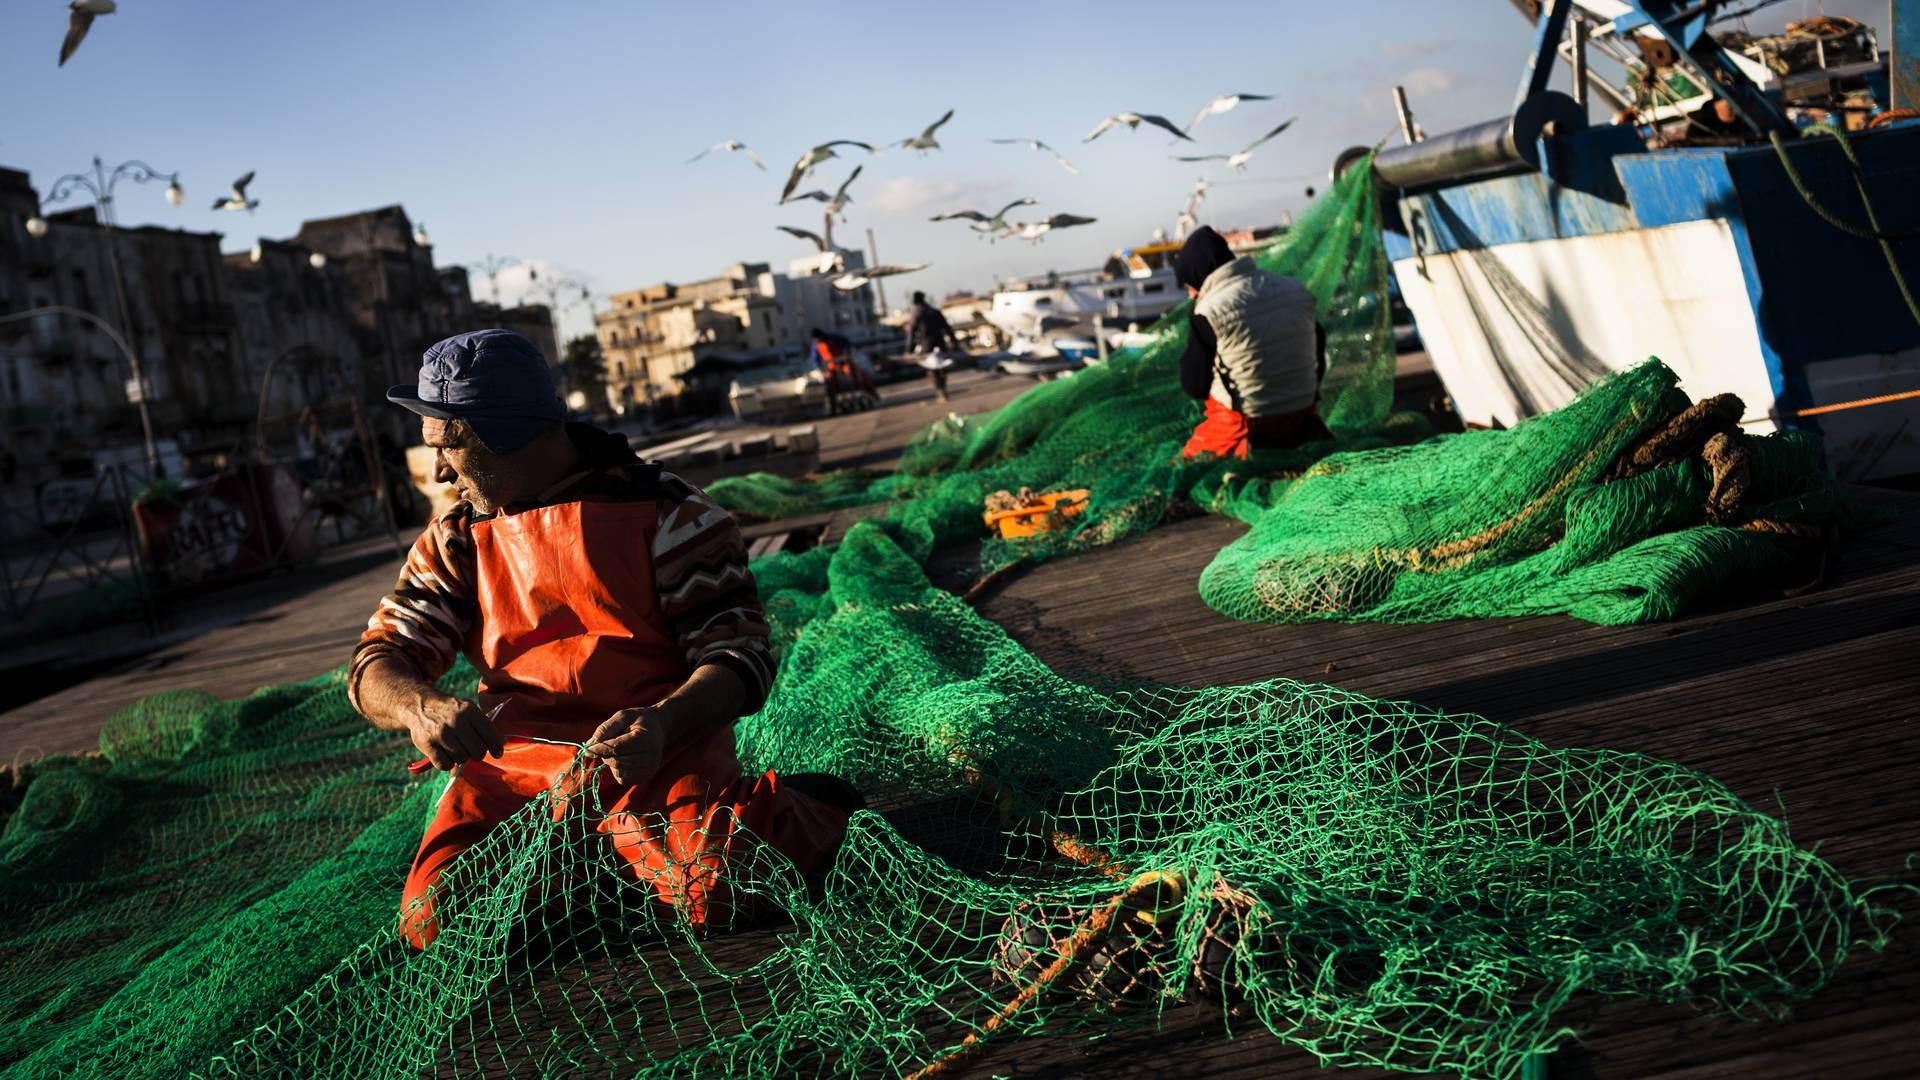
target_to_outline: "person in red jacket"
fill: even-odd
[[[730,887],[734,870],[747,860],[760,872],[784,858],[802,879],[824,871],[860,798],[835,778],[745,774],[735,754],[733,723],[763,703],[776,671],[767,625],[738,528],[728,514],[695,486],[635,456],[621,436],[564,420],[544,356],[521,334],[489,329],[448,339],[426,351],[417,385],[394,387],[388,397],[422,416],[423,438],[436,452],[436,478],[455,485],[460,501],[415,541],[394,590],[380,602],[350,661],[348,699],[374,726],[408,736],[428,767],[452,772],[403,888],[401,933],[419,949],[431,945],[459,897],[459,883],[486,871],[462,860],[494,828],[550,789],[565,792],[555,809],[592,807],[586,841],[605,845],[625,872],[696,927],[723,927],[753,916],[755,903]],[[440,691],[435,685],[462,652],[480,672],[477,703]]]
[[[823,372],[829,401],[829,414],[839,413],[844,394],[856,392],[862,395],[859,403],[868,407],[878,402],[878,391],[870,377],[854,358],[851,342],[843,336],[816,327],[810,331],[812,356],[815,366]]]

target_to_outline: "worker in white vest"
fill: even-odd
[[[1205,416],[1182,451],[1189,458],[1207,454],[1244,459],[1252,449],[1285,448],[1332,437],[1317,412],[1320,380],[1325,371],[1325,340],[1312,294],[1296,279],[1260,269],[1250,256],[1235,257],[1224,238],[1205,225],[1190,235],[1175,260],[1176,277],[1194,299],[1188,349],[1180,365],[1182,391],[1204,402]]]

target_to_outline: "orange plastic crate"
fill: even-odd
[[[1000,537],[1009,539],[1028,537],[1052,530],[1054,518],[1049,513],[1057,510],[1060,517],[1071,518],[1079,515],[1084,509],[1090,494],[1088,488],[1044,494],[1039,505],[1017,509],[983,513],[983,519]]]

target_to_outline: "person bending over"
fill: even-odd
[[[744,774],[735,753],[733,722],[762,704],[776,671],[766,623],[739,531],[727,512],[692,484],[634,456],[623,437],[564,419],[545,358],[527,338],[507,330],[485,330],[451,337],[426,351],[417,384],[390,389],[388,398],[422,416],[423,441],[436,449],[435,478],[455,486],[459,501],[414,542],[394,590],[379,603],[350,662],[347,692],[354,707],[378,728],[407,735],[430,767],[453,771],[402,890],[401,932],[415,947],[427,948],[442,927],[442,877],[462,854],[570,771],[583,743],[591,757],[581,786],[597,784],[599,812],[589,824],[621,868],[697,927],[723,927],[750,916],[750,903],[729,888],[729,871],[770,846],[789,857],[803,876],[822,872],[836,849],[859,795],[833,778],[811,777],[818,799],[803,792],[801,778]],[[480,671],[477,705],[435,688],[460,652]]]
[[[1204,225],[1187,238],[1175,261],[1176,278],[1194,299],[1189,344],[1180,366],[1181,387],[1188,396],[1204,401],[1205,415],[1182,451],[1187,458],[1208,454],[1245,459],[1251,449],[1284,448],[1331,436],[1317,412],[1320,379],[1325,370],[1324,337],[1312,295],[1297,279],[1260,269],[1250,256],[1235,257],[1222,236]]]

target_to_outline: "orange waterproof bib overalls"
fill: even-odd
[[[495,726],[508,745],[502,757],[465,762],[450,782],[425,833],[403,891],[401,931],[416,947],[425,948],[439,932],[436,886],[448,864],[565,775],[579,752],[577,746],[526,741],[543,738],[577,745],[620,709],[656,704],[683,682],[691,672],[657,607],[650,547],[657,523],[655,503],[586,501],[565,503],[474,521],[478,616],[465,649],[481,672],[480,703],[486,711],[504,703]],[[624,873],[646,885],[696,927],[723,927],[750,916],[750,904],[728,889],[729,869],[749,860],[768,866],[767,845],[785,855],[803,876],[823,870],[843,836],[848,813],[783,787],[773,772],[743,777],[731,727],[669,745],[658,773],[638,786],[621,787],[601,768],[591,768],[582,782],[598,786],[599,821],[589,823],[614,852]],[[554,808],[558,817],[573,800],[561,800]]]

